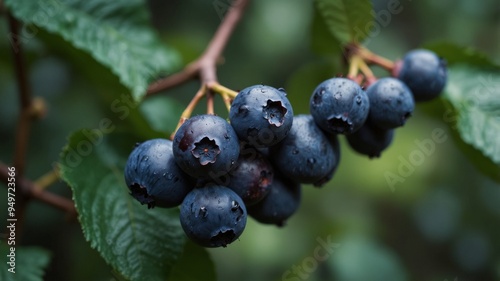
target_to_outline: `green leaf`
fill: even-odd
[[[144,100],[140,105],[139,109],[142,114],[152,128],[157,131],[170,133],[174,130],[178,122],[183,110],[184,106],[178,101],[172,98],[164,96],[154,96]]]
[[[408,279],[404,267],[397,255],[384,245],[367,237],[352,234],[341,240],[340,246],[327,261],[335,275],[335,280],[342,281],[362,281],[369,280],[374,281],[397,280],[403,281]],[[360,265],[364,266],[360,271]]]
[[[343,44],[354,42],[360,43],[370,35],[370,31],[373,24],[372,3],[370,0],[315,0],[316,8],[322,16],[324,21],[332,35],[336,37]]]
[[[96,0],[81,1],[63,0],[56,1],[46,0],[35,1],[27,0],[5,0],[6,5],[18,19],[29,25],[35,25],[28,28],[31,34],[22,36],[20,40],[28,40],[37,34],[38,27],[59,35],[76,47],[89,53],[99,62],[109,68],[132,93],[136,101],[140,100],[144,95],[149,83],[161,76],[171,72],[180,65],[177,53],[163,45],[149,24],[149,17],[145,0],[116,1]]]
[[[85,237],[91,244],[111,266],[125,278],[131,280],[165,280],[181,253],[185,240],[185,236],[180,226],[178,209],[149,209],[131,197],[124,181],[123,170],[129,154],[136,142],[145,140],[134,134],[123,132],[118,132],[106,135],[93,136],[84,129],[73,134],[70,138],[60,157],[61,173],[63,179],[70,185],[73,192],[73,197]]]
[[[316,53],[322,55],[334,55],[338,54],[343,51],[343,46],[338,39],[336,39],[330,31],[318,10],[314,8],[314,13],[312,21],[311,30],[311,49]]]
[[[338,73],[341,72],[340,61],[324,60],[319,61],[315,61],[305,64],[296,70],[289,78],[286,84],[286,88],[290,101],[294,106],[294,114],[309,114],[309,100],[315,88],[323,81],[333,77]]]
[[[500,68],[499,66],[491,62],[487,55],[480,52],[470,47],[466,47],[447,42],[439,42],[425,45],[424,48],[434,51],[438,56],[445,58],[448,64],[451,65],[460,63],[464,63],[470,65],[479,67],[492,68]]]
[[[174,266],[168,280],[177,281],[213,281],[217,280],[216,276],[215,267],[206,249],[195,244],[187,240],[183,254],[179,260]]]
[[[471,145],[482,152],[486,156],[490,158],[496,165],[500,165],[500,71],[492,71],[461,65],[450,67],[448,84],[445,90],[444,98],[450,102],[454,109],[457,115],[453,121],[463,141]]]
[[[27,247],[11,246],[2,242],[0,245],[0,252],[6,255],[6,262],[2,262],[0,265],[0,280],[11,281],[43,281],[44,271],[50,260],[50,254],[48,251],[35,247]],[[11,247],[15,247],[14,256],[15,254],[14,261],[7,255],[12,255]],[[9,264],[10,261],[13,261],[16,264]],[[14,265],[14,267],[10,266]]]

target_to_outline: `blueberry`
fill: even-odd
[[[275,174],[271,188],[271,192],[266,197],[256,204],[248,207],[248,214],[259,222],[266,224],[274,224],[278,226],[283,226],[286,220],[292,216],[296,212],[299,207],[301,199],[301,188],[300,184],[292,181],[281,175]]]
[[[347,136],[347,140],[351,148],[357,152],[361,154],[369,156],[371,158],[380,157],[382,151],[386,149],[391,143],[393,139],[394,133],[394,129],[385,130],[373,125],[369,120],[355,133]]]
[[[180,205],[186,195],[193,187],[193,180],[180,169],[176,164],[172,150],[172,141],[164,139],[152,139],[137,145],[130,154],[124,171],[125,181],[131,192],[131,195],[135,198],[142,204],[147,204],[149,208],[157,207],[172,207]]]
[[[272,180],[273,182],[274,170],[270,162],[255,148],[245,144],[241,145],[240,155],[235,168],[229,173],[229,182],[228,187],[237,193],[243,200],[247,207],[252,205],[263,199],[270,191]]]
[[[354,132],[362,126],[368,116],[369,108],[369,103],[367,95],[358,84],[351,80],[343,78],[331,78],[320,83],[314,91],[310,100],[310,112],[318,126],[329,133],[338,134],[349,134]]]
[[[411,115],[415,107],[415,105],[411,91],[404,83],[397,79],[389,77],[380,79],[368,87],[366,91],[370,103],[369,118],[372,123],[373,124],[383,129],[391,129],[402,126]]]
[[[207,186],[193,189],[186,197],[182,203],[180,210],[180,219],[181,225],[184,231],[189,238],[198,244],[205,247],[225,247],[237,239],[242,233],[246,225],[247,215],[247,210],[242,200],[237,194],[227,187],[216,185],[209,185]]]
[[[212,115],[199,115],[189,119],[180,127],[175,135],[173,142],[173,151],[177,163],[183,171],[192,176],[198,178],[216,178],[227,174],[234,166],[238,157],[240,148],[238,138],[232,127],[223,118]]]
[[[280,143],[270,149],[271,154],[271,158],[275,167],[292,180],[302,183],[312,183],[319,187],[327,182],[333,175],[338,165],[340,156],[340,152],[336,136],[327,137],[315,123],[311,115],[299,115],[294,117],[293,125],[287,137]]]
[[[293,110],[284,90],[262,85],[254,85],[246,88],[240,91],[232,103],[229,115],[230,122],[240,139],[247,142],[256,147],[268,147],[276,144],[282,140],[287,134],[291,127],[293,120]]]
[[[438,57],[434,52],[422,49],[418,49],[409,52],[405,55],[400,65],[395,71],[394,75],[404,82],[409,87],[413,94],[415,101],[419,102],[430,100],[438,96],[444,89],[447,79],[447,69],[446,62]]]

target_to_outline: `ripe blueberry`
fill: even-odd
[[[266,224],[274,224],[278,226],[283,226],[286,220],[296,212],[300,204],[301,198],[301,187],[299,183],[296,183],[288,179],[281,175],[275,174],[271,188],[271,192],[266,197],[256,204],[248,207],[248,212],[251,217],[260,222]]]
[[[240,148],[237,136],[233,129],[223,118],[212,115],[200,115],[191,118],[182,124],[175,135],[173,142],[173,151],[176,160],[181,169],[193,177],[206,179],[213,178],[217,178],[226,174],[232,169],[238,158]]]
[[[240,139],[247,142],[254,147],[268,147],[276,144],[284,138],[290,129],[293,121],[293,110],[284,90],[262,85],[254,85],[246,88],[240,91],[233,101],[229,114],[229,118],[232,125]]]
[[[353,81],[345,78],[331,78],[319,84],[312,94],[310,101],[310,112],[318,126],[329,133],[338,134],[349,134],[354,132],[362,126],[368,115],[370,105],[366,93],[362,90],[360,86]]]
[[[369,158],[380,157],[382,151],[388,147],[392,141],[394,134],[394,129],[385,130],[373,125],[369,120],[356,132],[346,137],[351,148],[361,154],[369,156]]]
[[[288,135],[282,142],[275,146],[270,148],[271,158],[275,167],[292,180],[302,183],[312,183],[319,187],[328,181],[333,175],[338,165],[340,154],[339,148],[336,136],[327,137],[315,123],[311,115],[299,115],[294,117],[294,121],[291,129]]]
[[[399,62],[399,66],[395,68],[393,75],[401,80],[409,87],[413,94],[415,101],[419,102],[431,100],[439,95],[444,88],[447,80],[447,71],[446,62],[438,57],[434,52],[422,49],[418,49],[408,52],[405,56],[402,61]]]
[[[207,185],[207,186],[193,189],[185,198],[181,205],[180,212],[180,222],[184,231],[189,238],[200,245],[206,247],[225,247],[237,239],[242,233],[246,225],[247,215],[246,208],[242,200],[237,194],[227,187],[215,185]]]
[[[239,195],[247,206],[252,205],[263,199],[270,191],[271,185],[274,175],[274,170],[270,162],[256,149],[248,145],[241,144],[241,148],[240,155],[235,168],[229,173],[229,182],[228,186]]]
[[[131,195],[135,198],[142,204],[147,204],[149,208],[157,207],[172,207],[180,205],[186,195],[193,187],[193,180],[180,169],[176,164],[172,150],[172,141],[164,139],[153,139],[142,143],[135,147],[129,156],[124,172],[125,181],[131,192]]]
[[[375,125],[383,129],[391,129],[402,126],[411,115],[415,106],[412,94],[411,92],[405,84],[399,80],[391,77],[387,77],[380,79],[368,87],[366,91],[370,103],[369,118],[373,125]]]

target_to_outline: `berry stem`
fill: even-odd
[[[205,85],[202,85],[202,86],[195,95],[184,110],[176,127],[176,128],[170,137],[171,141],[174,138],[175,134],[179,128],[186,120],[190,118],[193,111],[196,106],[202,98],[206,95],[207,89]]]
[[[233,98],[231,97],[226,93],[221,93],[221,96],[226,107],[229,113],[230,110]]]
[[[216,82],[213,82],[208,84],[208,88],[217,93],[221,94],[221,96],[225,96],[223,95],[233,98],[235,98],[238,93],[238,92],[232,90]]]
[[[377,79],[376,77],[370,68],[364,60],[361,60],[359,63],[359,67],[362,73],[364,74],[365,78],[366,86],[368,86],[377,81]]]
[[[147,90],[146,97],[156,94],[161,91],[169,89],[187,82],[192,79],[197,78],[204,84],[217,83],[218,79],[217,80],[216,66],[222,53],[230,38],[237,24],[241,19],[245,9],[247,6],[250,0],[235,0],[204,52],[198,59],[188,65],[181,71],[165,78],[154,82],[150,84]]]
[[[54,169],[53,169],[34,181],[34,185],[38,191],[44,190],[59,180],[60,177],[59,170],[58,166],[55,166]]]
[[[209,90],[206,91],[207,99],[207,114],[214,115],[215,115],[214,106],[214,95],[215,95],[213,91]]]
[[[361,56],[366,63],[378,65],[391,73],[394,68],[395,64],[390,60],[374,53],[367,49],[363,47],[359,47],[356,51],[359,56]]]
[[[349,79],[354,80],[357,78],[359,71],[359,63],[361,59],[361,58],[357,56],[352,56],[354,57],[351,57],[349,65],[349,71],[347,77]]]

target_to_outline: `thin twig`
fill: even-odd
[[[60,196],[48,191],[42,189],[35,183],[27,179],[23,178],[16,178],[15,184],[16,190],[20,190],[20,192],[16,192],[16,194],[23,194],[25,197],[34,198],[40,201],[48,204],[66,212],[73,217],[76,213],[73,201],[64,197]],[[0,162],[0,181],[7,183],[10,177],[9,175],[8,166]],[[16,199],[16,205],[18,204],[17,197]]]
[[[37,188],[38,189],[43,190],[45,189],[56,182],[60,177],[59,169],[57,165],[53,169],[39,178],[34,182]]]
[[[217,63],[237,24],[241,19],[242,15],[250,0],[236,0],[228,12],[202,55],[198,59],[187,66],[180,72],[167,77],[158,81],[152,83],[148,88],[146,96],[151,96],[161,91],[169,89],[187,82],[188,81],[197,77],[200,79],[202,84],[207,84],[218,81],[217,77],[216,68]]]
[[[20,177],[24,176],[26,154],[29,140],[29,134],[31,125],[32,115],[31,106],[32,102],[31,97],[31,90],[28,82],[23,55],[22,43],[18,39],[20,38],[19,31],[19,23],[9,12],[10,37],[12,45],[12,50],[16,79],[19,92],[20,113],[18,121],[16,137],[16,143],[14,155],[13,165],[16,169],[16,176]]]

